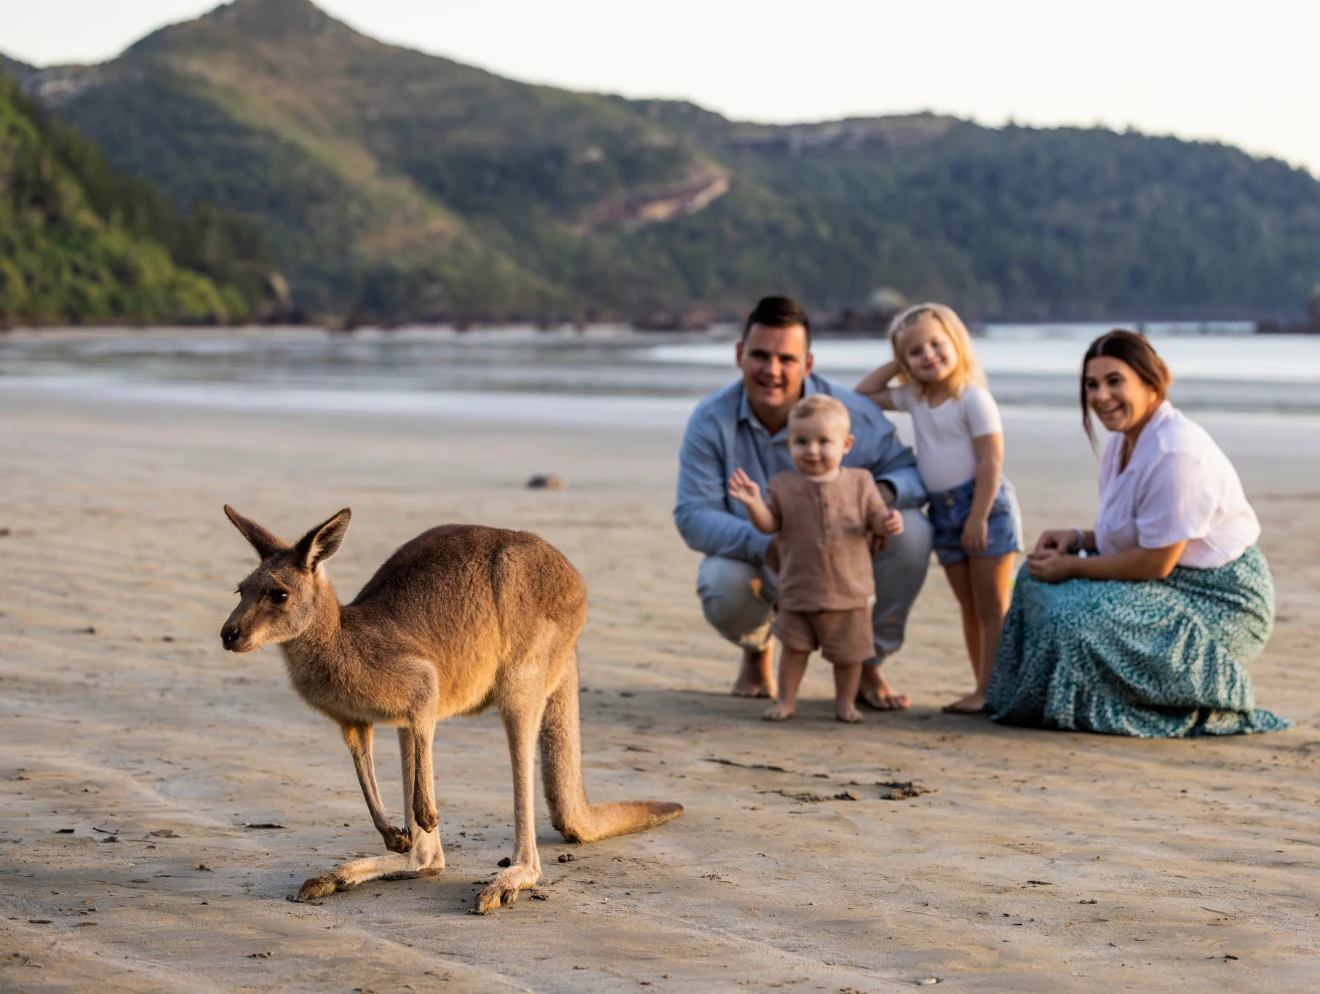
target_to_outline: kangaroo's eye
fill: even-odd
[[[269,596],[272,602],[276,604],[284,604],[288,598],[288,592],[281,590],[271,591]]]

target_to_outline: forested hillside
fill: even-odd
[[[1307,173],[1224,146],[1092,129],[984,128],[950,118],[920,115],[781,127],[741,124],[683,102],[628,100],[530,85],[363,37],[304,0],[236,0],[196,20],[157,31],[105,65],[25,71],[25,89],[102,147],[114,164],[157,185],[180,211],[210,202],[259,225],[302,306],[316,313],[388,320],[640,315],[702,304],[733,314],[763,292],[792,292],[816,307],[856,306],[877,286],[894,286],[911,298],[944,298],[976,318],[1252,317],[1296,310],[1320,278],[1320,183]]]
[[[100,151],[68,127],[56,123],[21,94],[13,81],[0,75],[0,324],[108,321],[225,321],[245,317],[262,294],[262,284],[274,265],[264,256],[259,233],[250,226],[202,205],[183,218],[151,187],[108,166]]]

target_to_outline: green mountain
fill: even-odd
[[[50,323],[112,321],[225,321],[248,315],[250,307],[238,285],[244,276],[234,250],[236,242],[257,237],[252,230],[207,207],[181,219],[152,188],[109,167],[98,149],[66,126],[57,123],[18,92],[18,85],[0,74],[0,326],[16,323]],[[217,281],[206,274],[239,277]]]
[[[113,164],[157,185],[180,210],[209,202],[259,224],[302,306],[314,312],[395,320],[598,314],[630,317],[700,305],[735,314],[761,293],[787,291],[818,307],[856,306],[879,285],[949,301],[973,317],[1250,316],[1294,310],[1320,278],[1320,184],[1308,173],[1225,146],[1093,129],[989,129],[947,117],[915,115],[778,127],[742,124],[679,101],[636,101],[530,85],[364,37],[303,0],[237,0],[191,22],[163,28],[104,65],[23,71],[25,89],[102,147]]]

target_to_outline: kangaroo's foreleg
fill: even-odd
[[[398,732],[404,801],[404,809],[407,814],[407,827],[413,839],[412,853],[419,869],[439,872],[445,868],[445,859],[437,826],[428,832],[420,828],[413,813],[413,802],[416,780],[414,735],[408,727],[399,727]]]
[[[435,723],[435,706],[431,706],[409,730],[413,751],[412,778],[411,789],[406,790],[405,804],[416,823],[424,832],[432,832],[438,828],[438,814],[434,797],[433,742]],[[401,729],[401,748],[403,742]]]
[[[406,853],[411,847],[411,836],[406,828],[401,830],[392,826],[380,795],[375,775],[372,747],[373,729],[371,725],[356,724],[342,726],[343,736],[348,746],[354,762],[356,773],[374,825],[383,837],[387,849],[393,852]]]
[[[541,869],[535,835],[534,810],[534,784],[535,750],[545,702],[542,690],[528,688],[518,699],[505,706],[502,715],[508,739],[513,775],[515,810],[515,851],[512,865],[498,874],[494,881],[474,898],[472,911],[481,914],[489,913],[500,906],[514,904],[520,890],[534,886],[541,878]]]
[[[417,824],[412,812],[412,797],[416,780],[415,767],[415,751],[412,732],[407,728],[399,728],[399,739],[406,823],[404,833],[412,839],[411,848],[405,854],[359,859],[342,865],[330,873],[306,880],[298,892],[298,901],[308,901],[324,897],[336,891],[348,890],[370,880],[412,878],[427,873],[436,873],[444,870],[445,862],[437,827],[426,833]]]

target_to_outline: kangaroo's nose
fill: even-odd
[[[237,624],[227,626],[221,630],[222,644],[227,648],[232,647],[238,640],[241,636],[241,630]]]

